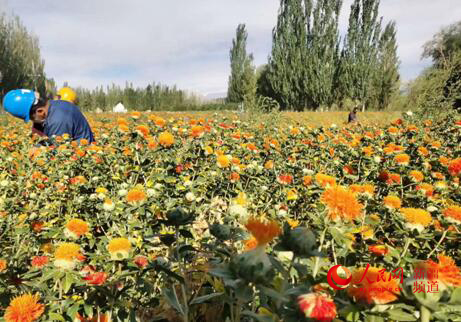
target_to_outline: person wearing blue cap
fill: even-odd
[[[77,106],[67,101],[61,100],[50,100],[40,97],[39,93],[26,89],[18,89],[7,92],[3,100],[3,108],[12,115],[18,118],[23,119],[26,123],[30,120],[39,128],[43,129],[43,133],[50,138],[67,134],[74,140],[78,142],[82,139],[85,139],[91,143],[95,141],[92,131],[88,122]]]

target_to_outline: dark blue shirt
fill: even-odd
[[[66,133],[70,135],[73,140],[80,142],[81,139],[87,139],[90,143],[95,141],[94,137],[88,122],[77,106],[69,102],[62,100],[52,100],[51,99],[47,117],[44,124],[44,132],[50,139],[53,135],[60,136]]]

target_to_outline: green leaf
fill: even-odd
[[[198,297],[194,299],[190,302],[190,305],[199,304],[203,303],[210,300],[211,299],[222,296],[225,293],[219,292],[221,293],[214,293]]]
[[[63,292],[66,293],[69,291],[74,281],[73,275],[70,273],[66,273],[65,276],[63,283]]]
[[[181,314],[184,315],[184,312],[182,307],[180,304],[175,290],[173,286],[172,288],[165,288],[163,292],[163,294],[165,297],[168,303]]]
[[[79,304],[75,304],[69,308],[66,313],[71,319],[75,319],[75,318],[80,306]]]
[[[270,317],[261,315],[255,313],[251,311],[246,310],[242,312],[242,315],[249,316],[253,318],[257,321],[262,322],[271,322],[274,320]]]
[[[461,288],[456,288],[453,292],[450,299],[449,303],[454,304],[461,304]]]
[[[388,314],[390,319],[398,321],[415,321],[417,320],[414,315],[407,313],[400,309],[393,309],[395,310],[391,310],[387,311]]]
[[[287,302],[288,300],[287,298],[283,296],[284,295],[280,293],[273,289],[262,286],[259,286],[260,290],[267,296],[283,302]]]
[[[51,320],[52,321],[65,321],[64,317],[61,315],[57,313],[49,313],[49,317]]]

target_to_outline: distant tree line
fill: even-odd
[[[248,80],[254,68],[252,64],[252,56],[246,53],[246,33],[244,25],[239,25],[231,51],[231,76],[229,81],[228,102],[243,102],[243,96],[251,96],[254,91],[257,95],[270,97],[278,101],[282,108],[299,110],[314,109],[336,105],[341,108],[345,102],[353,101],[364,107],[383,109],[387,107],[399,88],[399,60],[397,55],[396,28],[395,22],[391,21],[383,27],[382,18],[378,14],[379,0],[356,0],[352,3],[348,29],[345,38],[341,39],[338,28],[339,17],[342,4],[342,0],[281,0],[276,26],[273,31],[272,51],[269,57],[268,64],[260,67],[252,74],[256,81]],[[236,86],[236,77],[241,78],[240,85]],[[256,84],[256,90],[246,84]]]
[[[105,88],[101,86],[91,90],[80,87],[75,88],[77,94],[79,107],[85,110],[95,110],[97,107],[103,111],[111,111],[116,104],[121,103],[128,109],[141,111],[150,110],[182,110],[197,109],[202,102],[198,96],[179,89],[175,86],[169,86],[156,83],[150,84],[143,88],[139,87],[134,88],[133,84],[127,82],[124,87],[113,84]]]

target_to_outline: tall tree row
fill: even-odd
[[[17,16],[10,17],[0,12],[0,100],[10,89],[23,88],[32,88],[45,95],[47,88],[47,80],[44,71],[44,60],[41,58],[39,45],[37,37],[29,33],[25,27]]]
[[[283,108],[289,108],[297,110],[314,109],[331,106],[335,104],[341,106],[344,101],[351,100],[360,102],[364,108],[384,108],[388,106],[392,97],[398,89],[399,82],[396,34],[395,22],[390,22],[382,29],[382,19],[379,15],[379,0],[354,0],[351,7],[347,32],[341,41],[338,25],[342,0],[281,0],[276,26],[273,31],[272,49],[268,64],[258,69],[257,94],[271,97],[277,100]],[[231,77],[232,82],[236,82],[235,77]],[[229,89],[233,88],[230,80]]]
[[[252,54],[247,54],[246,47],[248,35],[244,24],[239,24],[236,31],[236,36],[232,42],[232,47],[230,51],[231,74],[229,75],[227,101],[230,103],[241,103],[246,99],[250,99],[256,94],[256,86],[255,69],[253,65],[253,58]]]

